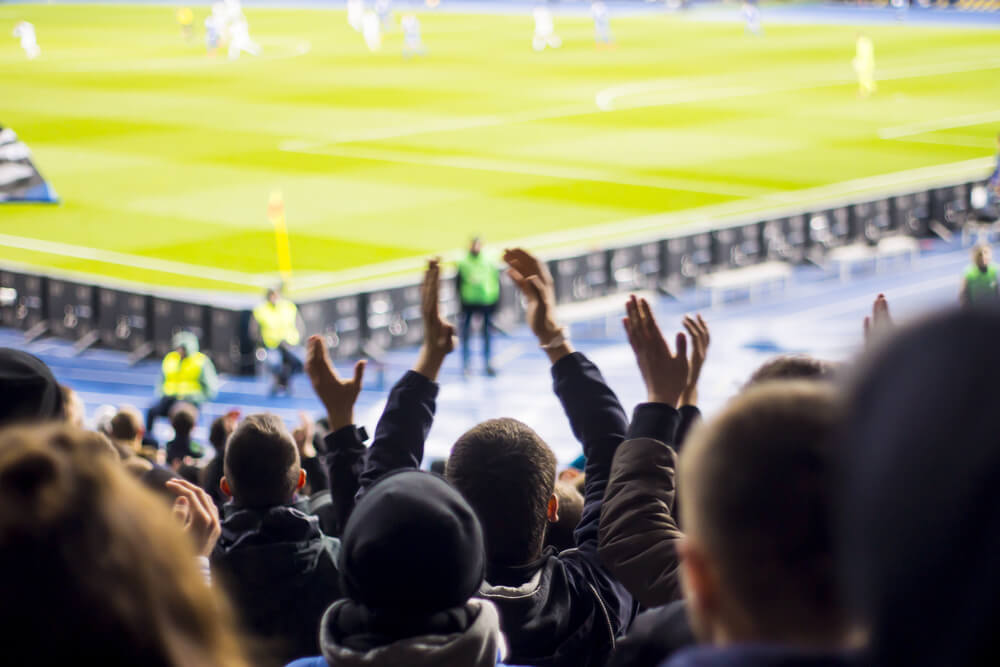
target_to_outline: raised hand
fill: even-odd
[[[530,327],[541,345],[545,348],[553,362],[573,351],[567,342],[556,349],[548,347],[564,336],[564,329],[557,323],[556,316],[554,281],[545,263],[522,248],[513,248],[505,251],[503,259],[509,266],[508,274],[524,295],[526,302],[526,317]]]
[[[871,317],[865,317],[863,327],[864,337],[866,344],[870,343],[876,338],[892,330],[894,325],[889,310],[888,302],[884,294],[879,294],[874,302]]]
[[[678,333],[676,339],[676,353],[672,353],[658,326],[648,303],[645,299],[637,299],[633,294],[626,305],[627,316],[623,320],[629,342],[633,349],[639,368],[647,389],[647,401],[654,403],[663,403],[676,408],[688,384],[689,372],[689,363],[687,357],[687,341],[684,333]]]
[[[210,556],[219,538],[221,531],[218,509],[209,495],[201,488],[181,479],[172,479],[166,482],[166,488],[177,496],[173,506],[173,514],[180,523],[183,529],[191,538],[197,553],[202,556]]]
[[[314,334],[307,342],[305,369],[316,394],[326,409],[331,433],[354,423],[354,406],[361,391],[366,361],[361,359],[355,364],[353,379],[347,380],[339,377],[331,361],[323,337]]]
[[[293,430],[292,434],[299,451],[300,457],[307,458],[311,458],[316,456],[316,451],[313,442],[313,438],[315,431],[315,424],[308,414],[304,411],[299,410],[299,425]]]
[[[697,405],[698,399],[698,384],[702,368],[707,356],[707,351],[710,341],[710,334],[708,326],[700,314],[694,317],[686,316],[683,322],[685,328],[691,338],[692,350],[690,361],[687,385],[680,399],[680,405]]]
[[[414,370],[432,380],[436,379],[444,360],[456,347],[456,331],[454,325],[443,318],[440,312],[440,260],[435,258],[429,260],[422,287],[422,312],[424,332],[423,344]]]

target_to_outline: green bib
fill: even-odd
[[[477,256],[468,255],[458,263],[458,270],[460,277],[460,295],[462,303],[467,305],[492,306],[498,301],[500,289],[499,278],[499,271],[495,263],[488,258],[485,253],[481,253]]]
[[[998,273],[996,265],[991,264],[985,272],[980,270],[977,266],[973,265],[967,271],[965,277],[970,303],[980,303],[986,301],[994,300],[998,298]]]

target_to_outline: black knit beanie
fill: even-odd
[[[421,471],[409,470],[384,476],[364,495],[353,511],[343,532],[339,566],[346,595],[374,612],[392,616],[411,617],[431,614],[462,605],[477,592],[483,580],[485,569],[485,551],[482,531],[475,513],[459,492],[441,477]]]
[[[22,421],[39,421],[61,419],[64,413],[62,392],[51,371],[46,364],[36,357],[23,351],[10,348],[0,348],[0,426]]]

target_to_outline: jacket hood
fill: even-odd
[[[454,632],[421,634],[368,648],[350,648],[351,644],[362,645],[371,643],[371,636],[361,632],[336,639],[341,628],[337,627],[337,619],[347,606],[356,604],[348,600],[337,602],[324,615],[320,630],[320,643],[323,655],[329,664],[339,667],[394,667],[401,664],[410,667],[495,667],[506,652],[505,642],[499,628],[499,618],[496,608],[489,602],[472,598],[461,610],[469,620],[467,627]]]
[[[172,348],[175,349],[182,346],[188,356],[192,356],[196,354],[200,351],[200,347],[198,339],[192,332],[181,332],[175,334],[172,339]]]

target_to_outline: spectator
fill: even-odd
[[[65,419],[64,400],[60,386],[45,363],[36,357],[25,352],[10,348],[0,348],[0,426],[21,422],[45,421]]]
[[[346,598],[335,603],[325,614],[319,634],[324,657],[298,661],[290,667],[375,667],[420,666],[491,667],[500,663],[505,649],[494,604],[474,597],[483,581],[485,558],[482,533],[474,511],[456,490],[440,477],[411,469],[383,477],[361,498],[347,523],[343,539],[341,563]]]
[[[993,352],[1000,332],[1000,312],[994,309],[956,309],[925,320],[871,350],[852,387],[840,442],[842,461],[837,500],[844,579],[851,609],[868,630],[872,665],[1000,665],[1000,569],[1000,508],[995,499],[1000,463],[995,417],[999,393],[995,379],[1000,370],[1000,358]]]
[[[0,617],[4,631],[3,662],[12,665],[55,664],[138,665],[241,667],[246,664],[224,602],[213,593],[196,567],[196,554],[206,552],[218,534],[217,518],[206,512],[202,498],[186,487],[175,487],[175,513],[193,539],[186,539],[170,513],[124,471],[106,445],[95,435],[61,425],[8,429],[0,433],[0,587],[4,597]]]
[[[130,406],[122,406],[111,419],[109,425],[111,439],[124,460],[142,454],[142,442],[144,434],[144,429],[141,415],[136,409]]]
[[[272,655],[260,657],[265,663],[269,657],[283,662],[320,652],[316,631],[323,611],[341,595],[336,564],[340,541],[322,534],[318,519],[290,506],[307,479],[300,466],[298,451],[291,435],[278,417],[260,414],[246,417],[229,439],[226,448],[221,488],[233,498],[233,511],[222,521],[222,535],[212,558],[213,571],[231,596],[247,631],[261,640],[263,650]]]
[[[992,249],[987,243],[979,243],[972,250],[972,263],[967,269],[963,279],[959,300],[962,305],[966,306],[981,305],[989,303],[996,303],[1000,297],[1000,287],[998,287],[998,273],[997,266],[992,261]]]
[[[574,485],[558,480],[554,488],[558,507],[556,521],[548,526],[545,537],[545,545],[553,547],[559,552],[576,547],[574,536],[575,530],[582,517],[584,502],[583,496]]]
[[[546,524],[558,513],[554,491],[556,471],[553,453],[531,429],[513,420],[493,420],[473,429],[457,442],[447,463],[447,476],[475,510],[484,528],[487,559],[487,581],[480,590],[480,596],[498,605],[501,626],[511,645],[511,663],[578,666],[603,665],[616,639],[630,623],[635,610],[630,596],[601,566],[597,557],[597,523],[611,459],[626,431],[626,418],[620,404],[597,370],[583,355],[575,353],[555,319],[553,282],[544,265],[523,250],[511,250],[505,258],[512,267],[511,274],[526,295],[529,322],[552,363],[556,390],[587,456],[586,490],[583,518],[576,532],[577,548],[561,554],[542,548]],[[439,313],[439,265],[430,261],[423,288],[424,343],[413,371],[406,374],[392,390],[360,478],[361,497],[376,479],[393,470],[418,467],[423,457],[423,445],[433,419],[437,389],[436,378],[447,354],[454,349],[454,329]],[[328,375],[319,374],[312,378],[314,386],[332,382]]]
[[[227,442],[229,437],[235,428],[239,417],[239,411],[233,410],[225,415],[217,418],[212,422],[209,432],[209,441],[216,453],[214,457],[202,470],[200,486],[210,495],[221,513],[228,497],[221,489],[220,484],[224,475],[223,465]]]
[[[853,665],[856,658],[847,651],[852,628],[840,597],[834,559],[831,483],[834,428],[839,423],[837,398],[832,387],[812,382],[763,383],[733,400],[713,422],[693,434],[680,459],[680,483],[686,532],[680,548],[685,595],[696,636],[714,646],[684,649],[667,663],[668,667],[707,665]]]
[[[196,407],[186,402],[178,402],[172,407],[169,415],[175,438],[166,444],[166,459],[169,466],[177,471],[183,466],[190,466],[193,460],[203,458],[204,450],[200,444],[192,440],[191,434],[198,420],[198,411]]]
[[[808,355],[782,355],[766,362],[753,373],[743,388],[748,388],[767,381],[800,379],[805,380],[833,380],[837,367],[832,363],[817,359]]]
[[[471,348],[470,343],[473,319],[479,318],[481,322],[485,370],[488,375],[496,375],[491,363],[491,336],[492,316],[500,297],[500,278],[499,271],[494,260],[483,252],[482,244],[480,238],[475,238],[471,243],[468,254],[459,262],[457,276],[458,290],[462,311],[462,327],[461,332],[463,370],[467,375],[470,371]]]
[[[293,302],[283,297],[280,288],[271,288],[267,292],[265,301],[254,308],[253,316],[250,320],[250,339],[257,340],[266,352],[266,361],[273,380],[270,394],[275,395],[281,391],[290,392],[290,379],[304,368],[300,355],[295,350],[300,344],[305,326],[297,307]]]
[[[292,434],[299,452],[301,468],[307,473],[307,484],[302,490],[302,494],[310,497],[318,493],[329,490],[330,485],[327,472],[318,455],[314,442],[314,435],[316,428],[315,422],[304,412],[299,411],[300,424],[293,430]]]
[[[157,388],[158,401],[148,409],[146,420],[146,434],[152,436],[155,420],[159,417],[168,416],[172,407],[179,401],[187,402],[199,407],[206,401],[214,398],[217,394],[218,380],[215,368],[210,359],[200,351],[197,337],[188,331],[175,334],[172,341],[173,350],[164,357],[161,368],[160,384]],[[154,439],[150,444],[156,444]]]

